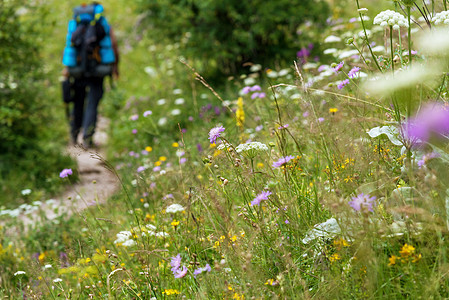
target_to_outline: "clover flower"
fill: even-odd
[[[269,191],[264,191],[257,195],[251,203],[252,206],[260,204],[262,200],[268,200],[268,195],[269,197],[272,193]]]
[[[432,18],[432,22],[436,25],[442,24],[447,25],[449,25],[449,10],[447,11],[443,11],[439,13],[438,13]]]
[[[213,128],[212,128],[209,133],[209,140],[211,144],[214,144],[216,141],[219,136],[220,138],[220,133],[224,131],[226,129],[222,126],[218,126]]]
[[[237,153],[242,153],[250,159],[254,158],[256,156],[261,152],[264,151],[268,151],[268,147],[264,144],[259,142],[251,142],[249,143],[241,144],[237,146],[235,150],[236,150]]]
[[[406,18],[401,14],[391,10],[385,10],[387,11],[383,11],[377,15],[374,19],[373,23],[379,25],[383,27],[388,27],[392,25],[393,29],[397,30],[401,27],[409,27]]]
[[[166,209],[166,213],[176,213],[182,211],[186,210],[185,209],[184,207],[179,204],[173,204],[169,206]]]
[[[281,157],[278,161],[274,162],[272,166],[275,168],[278,168],[282,166],[292,159],[294,159],[294,156],[290,156],[292,155],[289,156]]]
[[[371,197],[369,195],[365,195],[363,192],[356,197],[352,197],[352,201],[347,202],[355,211],[359,211],[363,208],[365,208],[372,212],[373,210],[373,206],[375,203],[376,198],[375,196]]]
[[[60,178],[64,178],[68,177],[68,176],[73,174],[72,169],[63,169],[60,173]]]

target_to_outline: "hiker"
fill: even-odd
[[[74,14],[73,19],[69,21],[67,39],[63,57],[64,70],[63,74],[66,79],[63,86],[64,103],[73,102],[74,106],[70,115],[71,139],[72,144],[76,145],[81,128],[83,128],[83,146],[90,149],[93,145],[93,137],[96,126],[98,105],[103,95],[103,83],[106,76],[118,78],[119,74],[118,68],[119,56],[117,42],[112,29],[103,14],[104,8],[97,1],[89,5],[84,4],[74,8]],[[85,101],[87,93],[87,106],[85,109]]]

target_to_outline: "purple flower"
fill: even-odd
[[[274,165],[271,165],[275,168],[278,168],[282,166],[292,159],[294,159],[294,156],[289,155],[291,156],[282,157],[277,161],[272,164]]]
[[[317,122],[321,122],[320,123],[324,121],[324,118],[321,117],[317,119],[319,121]]]
[[[137,132],[137,129],[133,129],[132,132],[133,134],[137,134],[138,130]]]
[[[181,160],[180,161],[179,160],[180,164],[184,164],[187,160],[188,159],[183,157],[179,159]]]
[[[303,114],[303,117],[308,117],[309,115],[309,111],[305,111]]]
[[[259,205],[262,200],[268,200],[268,196],[272,194],[270,191],[265,191],[263,192],[262,192],[254,198],[254,199],[251,203],[252,206],[257,205]]]
[[[426,164],[426,163],[434,158],[436,158],[440,157],[440,154],[435,152],[430,152],[432,153],[425,154],[422,158],[422,159],[417,162],[418,167],[420,168]]]
[[[183,265],[182,269],[178,269],[175,271],[173,271],[174,277],[177,278],[183,278],[187,273],[188,269],[184,266]]]
[[[142,149],[141,154],[146,156],[147,154],[148,156],[149,152],[145,150],[143,150]]]
[[[249,86],[247,86],[243,88],[241,92],[241,93],[245,95],[246,94],[247,94],[251,91],[251,87]]]
[[[136,114],[133,115],[129,118],[133,121],[135,121],[140,117]]]
[[[339,88],[340,90],[344,88],[343,87],[347,85],[348,83],[349,85],[349,79],[346,79],[342,81],[338,84],[337,88],[338,86],[338,90]]]
[[[263,129],[263,125],[258,125],[260,126],[256,126],[255,131],[258,132],[262,130]]]
[[[161,167],[159,166],[157,166],[153,168],[154,173],[155,172],[159,172],[161,169]]]
[[[211,268],[209,264],[206,264],[205,267],[196,269],[193,273],[195,278],[197,278],[195,277],[203,272],[210,272],[211,270]]]
[[[285,224],[289,224],[290,223],[289,220],[285,220]]]
[[[348,77],[350,78],[354,78],[360,70],[360,68],[358,67],[353,67],[348,73]]]
[[[179,254],[175,257],[171,257],[170,266],[172,267],[171,270],[173,272],[177,271],[180,268],[181,264],[181,259],[182,261],[180,254]]]
[[[200,145],[198,142],[197,147],[198,152],[202,152],[203,150],[202,145],[201,147],[201,143]]]
[[[289,127],[289,124],[284,124],[286,125],[281,125],[281,126],[277,128],[280,130],[285,129]]]
[[[68,177],[68,176],[73,174],[72,169],[63,169],[60,173],[60,178],[64,178]]]
[[[218,126],[213,128],[212,128],[209,133],[209,140],[211,144],[213,144],[215,143],[217,138],[220,137],[220,133],[224,131],[226,129],[222,126]]]
[[[188,120],[191,122],[195,121],[193,120],[195,119],[191,116],[189,116]]]
[[[145,167],[141,166],[140,165],[137,169],[138,174],[139,173],[144,171],[145,169]]]
[[[306,48],[303,47],[300,51],[297,52],[297,57],[302,58],[306,58],[310,55],[310,51]]]
[[[372,212],[373,210],[373,204],[375,204],[376,196],[370,197],[370,195],[365,195],[363,192],[356,197],[352,197],[352,201],[349,201],[348,204],[356,211],[360,211],[363,207],[367,209]]]
[[[341,62],[334,68],[332,69],[337,73],[340,71],[344,64],[343,60],[342,62]]]
[[[266,97],[266,93],[262,92],[258,94],[258,98],[262,98],[261,99]]]
[[[441,137],[449,134],[449,108],[444,105],[444,104],[432,102],[427,104],[418,112],[416,116],[409,119],[402,127],[402,131],[405,138],[407,138],[412,145],[416,145],[420,143],[427,143],[432,136]]]
[[[152,115],[152,111],[150,110],[146,111],[143,113],[144,118],[145,117],[146,117],[150,115]]]
[[[254,93],[251,95],[251,99],[255,99],[255,98],[259,97],[259,93]]]
[[[326,65],[321,65],[321,66],[317,68],[318,72],[320,72],[320,73],[326,70],[328,66]]]
[[[251,87],[251,91],[253,92],[257,91],[261,91],[261,87],[258,85],[253,85],[255,86]]]

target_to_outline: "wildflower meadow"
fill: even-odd
[[[17,197],[1,203],[0,214],[0,296],[10,299],[439,299],[449,298],[449,109],[448,98],[449,36],[448,0],[404,1],[370,1],[362,0],[316,1],[327,8],[316,16],[305,14],[293,30],[283,23],[268,33],[269,26],[257,26],[267,11],[272,19],[286,18],[289,12],[277,10],[282,6],[265,7],[262,2],[250,20],[256,26],[229,37],[246,53],[234,58],[237,45],[226,57],[219,38],[213,42],[218,54],[203,53],[191,44],[205,38],[203,27],[174,34],[158,31],[164,6],[144,1],[115,0],[104,4],[122,49],[121,78],[109,85],[99,113],[110,120],[105,156],[97,159],[119,180],[120,190],[107,200],[95,192],[96,200],[72,214],[67,213],[67,199],[58,198],[59,191],[71,188],[84,177],[71,158],[62,158],[44,168],[55,170],[45,186],[17,180]],[[10,6],[20,18],[29,19],[37,6],[40,14],[59,26],[49,27],[46,36],[52,42],[42,48],[43,70],[56,82],[59,75],[58,40],[64,41],[66,19],[49,12],[56,1],[16,1],[21,5]],[[215,29],[205,12],[215,13],[222,25],[247,26],[246,21],[239,21],[238,2],[228,6],[191,0],[197,14],[185,16],[183,4],[165,12],[173,26],[191,26],[184,19],[202,20]],[[272,48],[252,57],[240,41],[251,41],[246,34],[258,36],[263,28],[268,48],[293,40],[292,50],[276,57]],[[1,72],[0,93],[8,94],[11,84]],[[76,1],[60,4],[67,18]],[[67,125],[61,116],[57,126],[62,133]],[[56,114],[63,114],[63,103],[52,108]],[[33,222],[24,222],[22,216],[34,215]],[[46,189],[47,184],[57,181],[58,188]],[[60,91],[49,88],[48,94],[56,96]]]

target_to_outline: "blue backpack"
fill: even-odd
[[[110,36],[110,27],[106,19],[103,15],[104,8],[101,4],[95,4],[88,5],[82,5],[74,8],[74,14],[73,19],[68,22],[68,30],[62,63],[68,67],[70,76],[76,78],[103,77],[112,74],[112,65],[116,60]]]

